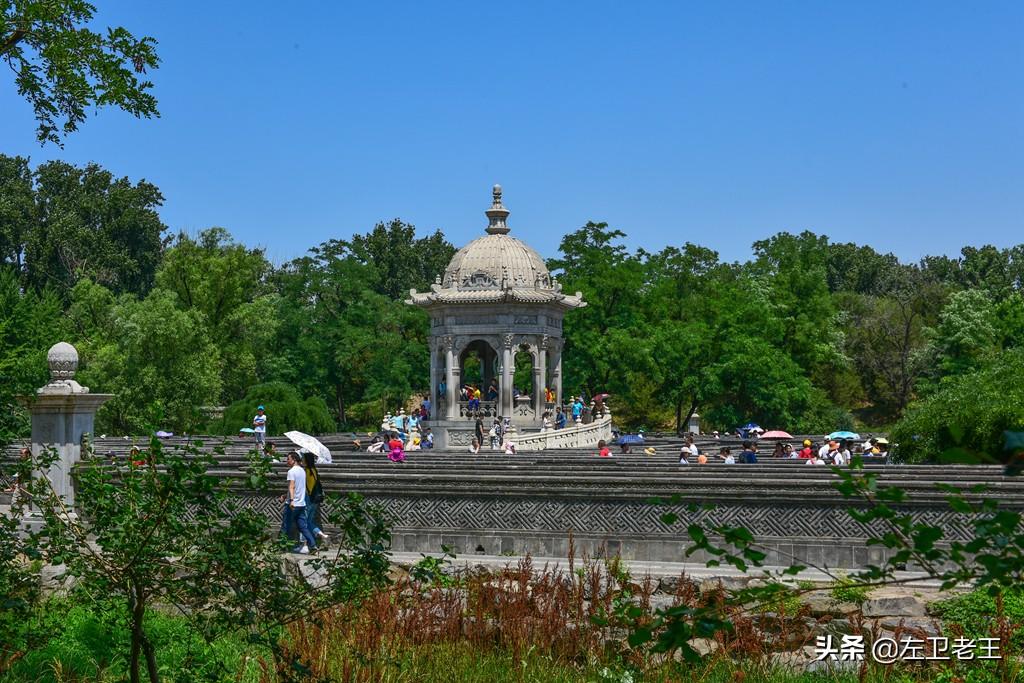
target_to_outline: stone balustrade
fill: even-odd
[[[611,415],[605,415],[587,424],[576,424],[570,423],[563,429],[552,429],[518,435],[511,439],[519,452],[539,451],[551,449],[592,448],[601,440],[612,442]]]

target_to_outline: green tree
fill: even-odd
[[[277,297],[268,281],[272,268],[262,249],[250,249],[234,241],[225,229],[217,227],[202,231],[196,240],[182,233],[165,253],[156,277],[157,286],[175,293],[180,309],[201,315],[211,340],[217,347],[223,360],[220,403],[227,404],[243,396],[249,387],[267,378],[268,372],[263,363],[269,356],[278,325]]]
[[[642,301],[646,293],[646,255],[642,252],[632,254],[619,242],[626,234],[603,223],[588,222],[585,226],[563,238],[560,245],[561,256],[548,262],[548,266],[566,291],[580,291],[588,305],[567,315],[564,322],[563,383],[567,395],[579,388],[592,395],[604,390],[612,393],[623,406],[628,403],[631,381],[624,369],[630,367],[639,372],[650,366],[650,347]]]
[[[930,461],[954,447],[959,448],[952,455],[968,462],[992,459],[1004,452],[1007,431],[1024,431],[1024,387],[1012,378],[1021,377],[1024,372],[1024,350],[1017,348],[993,356],[981,368],[948,378],[931,395],[911,405],[903,419],[896,424],[890,439],[899,446],[896,452],[901,460],[912,462]]]
[[[159,408],[166,422],[159,427],[177,432],[191,431],[204,422],[201,407],[213,405],[220,393],[221,355],[209,337],[202,315],[192,310],[181,310],[175,293],[158,288],[142,301],[125,294],[116,299],[102,287],[89,281],[81,281],[73,292],[69,318],[83,336],[80,351],[82,358],[81,381],[96,390],[114,393],[115,397],[99,410],[96,429],[127,434],[145,433],[154,408]]]
[[[152,83],[139,77],[149,69],[157,68],[159,61],[155,51],[156,41],[150,37],[136,38],[124,27],[109,28],[102,34],[89,28],[96,8],[84,0],[1,0],[0,5],[0,57],[14,73],[18,93],[32,105],[38,126],[37,137],[41,143],[50,142],[61,145],[61,137],[77,130],[90,107],[114,106],[139,117],[159,116],[156,99],[150,92]]]
[[[354,236],[349,240],[330,248],[337,250],[338,245],[346,248],[361,262],[373,268],[377,276],[373,285],[374,290],[392,300],[403,300],[412,287],[423,291],[441,275],[456,251],[439,230],[426,237],[416,239],[414,226],[393,218],[389,223],[378,223],[370,233]]]
[[[996,307],[990,294],[981,289],[969,289],[953,293],[940,314],[938,324],[932,332],[932,385],[979,368],[1001,350],[1001,342],[996,315]]]
[[[36,224],[38,209],[36,205],[32,171],[28,159],[21,157],[11,157],[0,154],[0,264],[12,264],[18,273],[22,270],[26,237]]]
[[[39,166],[35,173],[35,210],[32,221],[22,236],[26,284],[38,290],[50,288],[65,297],[79,279],[88,278],[118,293],[129,292],[144,295],[152,288],[164,244],[162,235],[165,227],[156,211],[164,199],[157,187],[143,180],[133,184],[127,177],[117,178],[94,163],[80,169],[64,162],[54,161]]]
[[[48,380],[46,354],[49,347],[60,340],[67,328],[59,300],[50,293],[37,294],[20,288],[16,272],[9,266],[0,266],[0,445],[6,444],[9,439],[27,434],[28,420],[26,412],[17,402],[17,396],[30,395]]]

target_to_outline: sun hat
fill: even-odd
[[[878,445],[888,445],[889,443],[887,439],[883,438],[879,438],[875,439],[875,444]]]
[[[258,410],[265,410],[265,407],[262,405],[258,405],[257,411]]]
[[[812,444],[811,440],[807,439],[806,438],[803,442],[803,445],[808,447],[812,445]]]

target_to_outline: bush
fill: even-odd
[[[930,397],[911,406],[906,415],[893,429],[890,440],[900,445],[893,455],[904,462],[920,462],[936,460],[945,452],[949,460],[977,461],[989,456],[999,459],[1004,450],[1005,432],[1024,429],[1024,384],[1014,380],[1024,375],[1024,349],[1003,352],[991,363],[982,369],[951,380]]]
[[[222,419],[211,425],[211,431],[218,434],[229,435],[237,434],[240,428],[250,427],[258,405],[264,405],[268,416],[267,429],[268,435],[279,435],[287,431],[296,430],[312,434],[328,433],[336,430],[336,424],[322,398],[310,397],[303,400],[294,388],[284,382],[271,382],[251,387],[244,398],[231,404],[225,411]]]
[[[984,589],[977,589],[969,593],[936,603],[931,607],[936,616],[940,617],[946,624],[959,626],[967,637],[986,637],[995,635],[998,629],[996,599]],[[1004,616],[1008,622],[1012,645],[1018,650],[1024,646],[1024,589],[1017,588],[1003,591]]]

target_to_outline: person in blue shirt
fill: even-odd
[[[583,409],[583,404],[581,398],[576,398],[572,405],[572,414],[574,421],[578,422],[580,421]]]
[[[743,442],[743,450],[740,455],[739,462],[745,464],[753,464],[758,463],[756,451],[751,441],[748,440]]]
[[[556,407],[555,426],[556,429],[564,429],[566,425],[566,416],[561,407]]]

